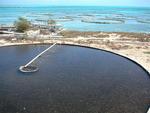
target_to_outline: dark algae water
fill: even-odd
[[[39,46],[31,45],[24,46],[20,46],[4,47],[0,48],[0,113],[146,113],[150,104],[150,78],[146,72],[142,68],[136,64],[124,58],[111,53],[99,50],[80,47],[74,46],[58,45],[54,46],[51,50],[38,59],[34,64],[39,67],[39,71],[35,73],[25,74],[18,71],[19,66],[24,65],[40,52],[48,47],[47,45],[37,45]]]

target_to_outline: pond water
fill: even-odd
[[[25,74],[18,71],[20,65],[24,65],[40,52],[48,47],[48,45],[23,45],[25,46],[20,46],[4,47],[0,48],[0,113],[146,113],[150,104],[150,79],[147,73],[140,67],[134,63],[124,58],[111,53],[99,50],[86,48],[82,47],[62,45],[58,45],[54,46],[51,50],[38,59],[34,64],[39,67],[39,71],[35,73]]]

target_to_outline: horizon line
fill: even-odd
[[[3,4],[1,5],[0,6],[1,7],[87,7],[85,6],[89,7],[87,6],[96,7],[141,7],[142,9],[142,7],[146,8],[150,8],[150,6],[135,6],[125,5],[127,6],[119,5],[121,6],[117,5],[116,6],[114,5],[115,6],[111,5],[30,5],[26,4],[28,5],[18,4],[9,4],[5,5],[7,4]]]

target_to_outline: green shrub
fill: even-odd
[[[48,20],[48,24],[51,25],[57,24],[56,23],[56,21],[54,20]]]
[[[15,22],[15,26],[18,32],[24,32],[30,28],[30,22],[26,19],[21,17]]]

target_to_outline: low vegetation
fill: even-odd
[[[20,32],[24,32],[30,28],[30,22],[26,19],[21,17],[15,22],[14,26],[15,25],[17,31]]]
[[[150,51],[146,51],[148,52],[144,52],[142,53],[149,54],[150,54]]]
[[[48,24],[51,25],[55,25],[56,23],[56,21],[51,19],[52,20],[48,20]]]

